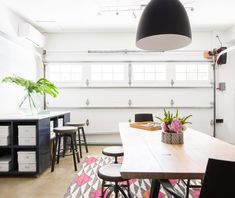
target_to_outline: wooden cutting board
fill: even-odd
[[[136,123],[132,123],[131,122],[130,127],[135,128],[146,130],[151,131],[161,130],[161,124],[157,122],[134,122]]]

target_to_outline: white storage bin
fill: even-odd
[[[21,172],[36,172],[36,163],[19,163],[18,166],[18,171]]]
[[[50,121],[50,131],[53,132],[54,126],[54,121]]]
[[[10,135],[10,126],[0,126],[0,137],[6,137]]]
[[[63,125],[63,118],[59,118],[58,121],[58,127],[62,127]]]
[[[8,146],[10,143],[10,136],[5,137],[1,137],[0,135],[0,146]]]
[[[54,132],[50,132],[50,139],[54,139],[56,136]]]
[[[11,156],[1,156],[0,159],[0,172],[9,172],[10,171],[11,161]]]
[[[30,138],[32,137],[19,137],[18,140],[18,145],[23,146],[23,145],[30,146],[35,146],[36,144],[36,138],[34,137]]]
[[[36,126],[34,125],[19,125],[18,128],[18,137],[36,137]]]
[[[18,163],[36,163],[36,152],[34,151],[19,151],[17,152],[18,158]]]

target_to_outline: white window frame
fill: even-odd
[[[112,87],[112,86],[116,87],[127,86],[128,84],[128,63],[123,62],[119,61],[121,62],[98,62],[90,63],[88,69],[88,74],[87,76],[89,80],[89,86],[96,87]],[[123,75],[124,73],[124,79],[122,80],[92,80],[92,70],[91,72],[92,65],[122,65],[124,66],[124,70]]]
[[[81,65],[81,80],[77,81],[70,80],[68,81],[51,81],[58,87],[70,87],[83,86],[84,84],[85,79],[84,76],[85,71],[85,67],[84,63],[72,63],[68,62],[64,63],[56,62],[52,62],[54,63],[47,63],[46,66],[46,76],[50,81],[50,65],[64,65],[62,64],[67,65]]]
[[[172,69],[174,73],[173,78],[172,78],[174,82],[174,86],[179,86],[188,87],[192,86],[193,87],[212,87],[211,82],[213,82],[213,69],[210,62],[174,62],[172,66]],[[208,65],[208,80],[177,80],[176,77],[176,65],[195,65],[193,64],[200,65]]]
[[[186,62],[182,61],[182,62],[177,61],[173,62],[161,61],[153,61],[149,62],[149,61],[143,62],[145,61],[137,62],[139,61],[121,62],[123,61],[103,62],[99,61],[97,62],[80,62],[76,63],[64,62],[65,63],[55,62],[46,64],[46,77],[50,80],[49,65],[52,64],[54,65],[59,64],[76,64],[82,66],[82,77],[81,81],[54,82],[56,86],[61,87],[172,87],[212,87],[211,82],[213,82],[213,69],[210,62]],[[209,81],[201,81],[197,80],[193,81],[187,80],[176,80],[176,65],[180,65],[191,64],[207,64],[209,67]],[[133,81],[133,64],[146,64],[144,65],[161,64],[166,65],[166,80],[153,80]],[[117,65],[124,64],[124,79],[119,81],[120,80],[115,80],[107,81],[109,80],[99,81],[91,81],[91,65],[95,64],[100,65],[105,64],[110,65],[117,64]],[[173,82],[173,86],[172,83],[170,83]]]
[[[169,86],[169,74],[168,72],[169,70],[167,62],[132,62],[131,65],[131,84],[132,86],[145,87],[154,87]],[[133,75],[134,72],[133,67],[135,64],[138,65],[165,65],[166,67],[166,79],[164,80],[134,80],[134,76]]]

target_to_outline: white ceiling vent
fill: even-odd
[[[20,22],[18,31],[19,37],[23,37],[27,40],[31,42],[35,47],[43,47],[45,42],[45,38],[44,37],[38,30],[28,23],[21,23]]]

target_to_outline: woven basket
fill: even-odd
[[[184,142],[183,138],[183,134],[182,132],[176,133],[162,132],[162,142],[168,144],[183,144]]]

